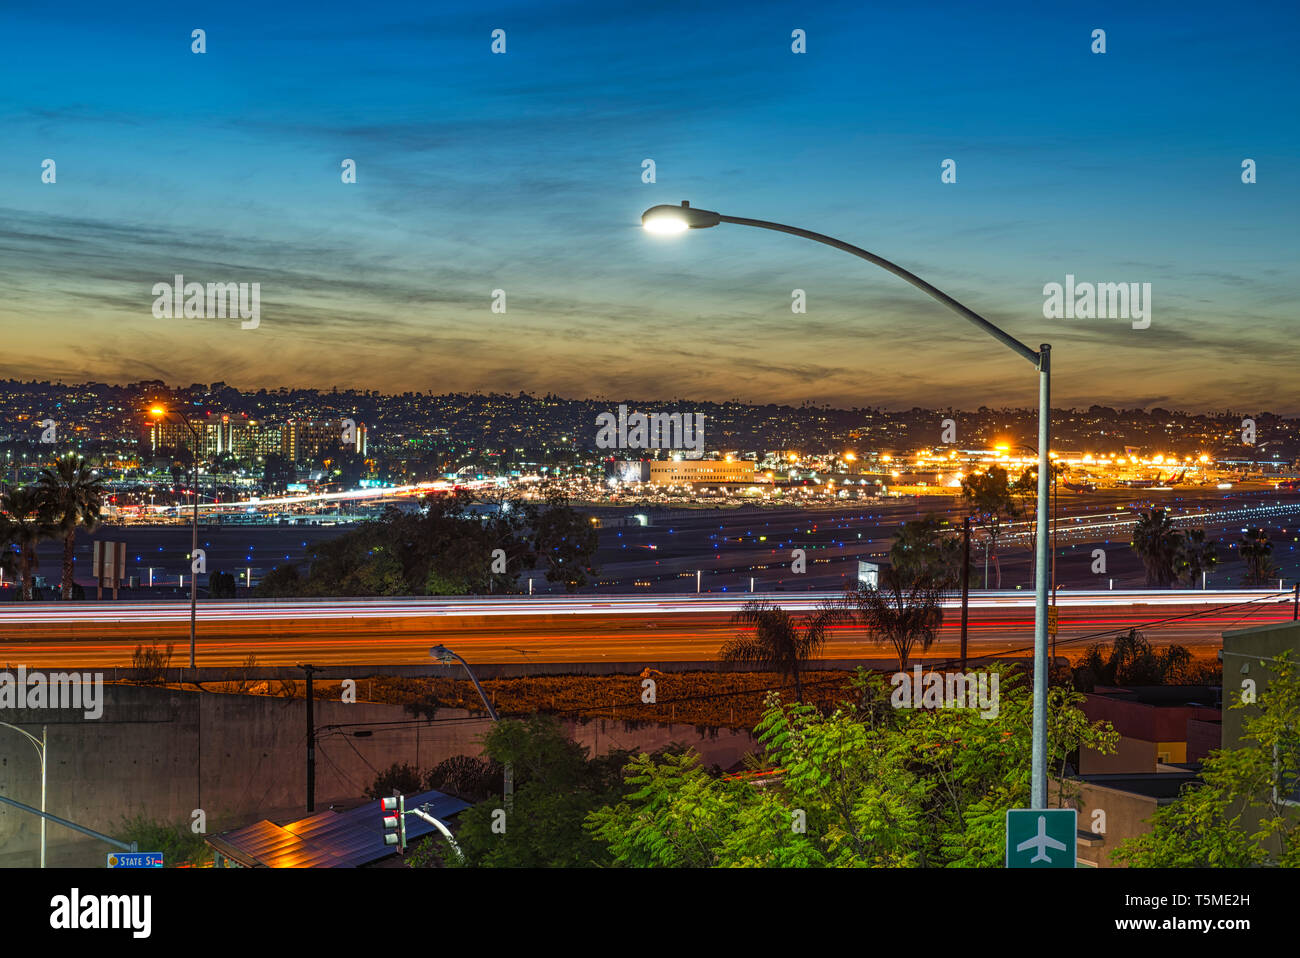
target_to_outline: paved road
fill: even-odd
[[[263,615],[245,603],[230,603],[205,611],[199,625],[198,664],[231,667],[254,655],[259,665],[287,665],[307,660],[320,664],[425,664],[430,645],[446,643],[472,662],[690,661],[715,658],[719,647],[737,631],[716,597],[704,597],[706,612],[680,600],[664,603],[637,598],[625,612],[599,606],[610,598],[583,600],[581,613],[551,609],[530,614],[509,610],[508,603],[465,610],[466,603],[422,603],[444,607],[436,614],[416,614],[404,603],[353,603],[348,609],[296,602]],[[1261,601],[1258,594],[1191,596],[1166,593],[1137,602],[1120,597],[1062,597],[1059,651],[1065,655],[1084,650],[1091,641],[1109,641],[1111,631],[1139,627],[1154,644],[1181,643],[1203,658],[1215,655],[1223,630],[1292,619],[1291,602]],[[188,659],[188,607],[153,605],[132,615],[124,603],[115,607],[116,621],[83,613],[78,622],[74,607],[64,606],[65,621],[6,621],[0,628],[0,663],[34,668],[126,666],[137,644],[174,644],[173,665]],[[1033,631],[1031,595],[977,599],[971,614],[970,647],[975,654],[1031,648]],[[860,627],[837,627],[825,654],[837,658],[881,658],[887,650],[868,641]],[[959,614],[949,610],[941,636],[931,654],[957,654]]]

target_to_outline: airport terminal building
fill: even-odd
[[[752,485],[770,480],[758,473],[756,460],[695,460],[661,461],[651,460],[649,464],[649,482],[658,485],[684,485],[688,484],[713,486],[725,484]]]

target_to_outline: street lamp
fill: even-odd
[[[43,814],[47,812],[46,801],[47,769],[47,726],[42,725],[42,735],[39,740],[23,729],[6,722],[0,722],[0,726],[9,728],[19,733],[29,740],[36,749],[39,757],[41,770],[41,804],[40,809]],[[46,866],[46,817],[41,817],[41,841],[40,866],[43,870]]]
[[[430,655],[443,664],[449,664],[454,661],[458,661],[464,666],[490,715],[491,719],[494,723],[499,722],[499,717],[495,709],[485,694],[475,674],[465,659],[441,644],[430,649]],[[503,784],[504,800],[507,812],[512,810],[513,800],[513,775],[511,763],[505,763],[503,770]]]
[[[196,668],[196,621],[197,599],[197,575],[194,571],[193,562],[197,549],[198,491],[198,469],[199,437],[198,432],[184,413],[178,410],[170,412],[164,407],[155,405],[150,410],[150,414],[156,419],[160,420],[174,414],[186,427],[192,436],[192,457],[193,477],[192,492],[193,500],[192,523],[191,576],[190,669]]]
[[[1044,343],[1037,351],[1024,344],[916,275],[881,257],[855,246],[822,234],[774,222],[728,216],[712,211],[693,208],[686,200],[679,206],[661,205],[650,208],[642,216],[642,226],[651,233],[672,234],[712,227],[725,223],[783,232],[825,244],[863,259],[897,276],[924,292],[981,329],[1034,365],[1038,372],[1039,390],[1039,460],[1036,543],[1036,584],[1031,784],[1031,808],[1047,808],[1047,758],[1046,754],[1047,708],[1048,497],[1050,417],[1050,345]]]

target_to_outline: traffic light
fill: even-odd
[[[404,795],[398,795],[381,799],[381,809],[384,813],[383,819],[384,839],[385,845],[397,845],[400,852],[405,850],[406,842]]]

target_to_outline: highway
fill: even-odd
[[[730,617],[747,598],[770,598],[792,612],[807,611],[835,593],[768,594],[764,595],[517,597],[462,599],[225,601],[200,603],[197,658],[200,666],[235,666],[254,656],[259,665],[287,665],[309,660],[320,665],[424,664],[430,645],[445,643],[473,662],[491,663],[632,661],[650,664],[713,659],[722,643],[736,633]],[[174,645],[172,665],[184,664],[188,656],[189,605],[183,602],[34,604],[6,609],[0,622],[0,663],[33,668],[128,666],[136,644]],[[1131,592],[1061,592],[1058,649],[1061,654],[1082,653],[1092,641],[1109,641],[1112,631],[1139,627],[1154,644],[1181,643],[1203,658],[1215,654],[1224,630],[1292,619],[1291,593],[1183,590]],[[1022,591],[972,595],[969,636],[973,655],[1027,649],[1033,642],[1033,594]],[[825,653],[828,658],[882,658],[889,649],[869,642],[860,626],[835,627]],[[959,615],[956,599],[949,602],[941,637],[930,655],[955,655],[958,649]]]

